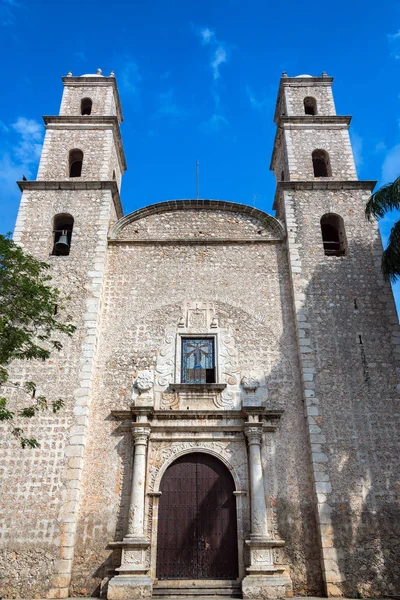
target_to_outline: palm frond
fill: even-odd
[[[372,216],[381,218],[388,212],[394,209],[400,209],[400,176],[394,182],[386,184],[379,189],[378,191],[371,195],[366,205],[365,212],[367,219],[370,220]]]
[[[385,279],[394,282],[400,277],[400,221],[397,221],[393,227],[390,234],[388,245],[383,254],[382,259],[382,271]]]

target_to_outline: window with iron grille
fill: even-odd
[[[182,338],[182,364],[181,383],[195,384],[216,383],[215,364],[215,350],[213,337],[205,337],[201,338]]]

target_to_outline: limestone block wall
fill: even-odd
[[[95,84],[91,85],[68,85],[68,78],[64,78],[65,85],[60,108],[60,115],[78,116],[81,115],[81,100],[84,98],[90,98],[92,101],[92,107],[91,116],[100,116],[107,115],[117,116],[117,111],[114,93],[113,85],[101,86]]]
[[[116,176],[121,178],[121,171],[114,146],[113,125],[109,124],[96,126],[91,125],[85,126],[76,126],[68,129],[62,124],[60,129],[57,125],[48,125],[45,138],[37,176],[37,180],[64,180],[69,179],[69,151],[75,149],[80,149],[83,153],[82,175],[79,180],[112,180],[112,170],[116,170]],[[78,178],[72,178],[75,182]]]
[[[353,597],[359,594],[376,596],[395,593],[399,583],[396,562],[399,552],[399,457],[397,367],[399,328],[389,284],[383,282],[379,266],[382,249],[376,224],[369,224],[364,217],[365,202],[369,195],[369,189],[360,183],[359,190],[330,190],[306,189],[282,192],[279,209],[284,211],[289,234],[288,242],[291,265],[307,421],[310,437],[317,505],[323,550],[323,563],[328,592]],[[329,257],[324,255],[319,218],[328,211],[343,216],[348,244],[348,255],[341,257]]]
[[[301,84],[297,83],[285,84],[284,82],[286,116],[300,116],[305,114],[304,105],[304,98],[309,97],[315,98],[317,106],[317,115],[322,116],[332,116],[336,115],[336,111],[332,92],[331,83],[313,85]]]
[[[286,145],[290,176],[290,180],[304,181],[314,179],[312,156],[313,151],[319,149],[325,150],[329,154],[332,174],[328,179],[338,180],[357,179],[357,175],[348,131],[344,126],[304,124],[296,126],[291,125],[285,132]]]
[[[56,415],[50,413],[31,420],[27,430],[42,444],[38,450],[23,450],[6,435],[0,435],[2,466],[0,537],[0,591],[6,597],[45,597],[51,588],[53,597],[64,597],[68,593],[69,571],[72,559],[75,534],[75,515],[78,509],[81,474],[86,441],[85,434],[88,422],[93,359],[96,353],[97,331],[97,316],[100,304],[108,227],[115,217],[110,191],[28,190],[23,193],[14,239],[35,256],[50,263],[53,280],[65,296],[65,311],[60,311],[60,319],[66,314],[78,328],[72,338],[64,340],[64,348],[60,353],[54,352],[46,364],[33,362],[14,364],[11,379],[18,381],[35,380],[39,391],[51,400],[62,396],[66,406]],[[52,220],[54,215],[61,212],[71,213],[75,217],[70,256],[49,256],[52,246]]]
[[[85,493],[81,504],[71,594],[93,593],[118,562],[106,548],[108,542],[122,537],[126,529],[131,470],[132,445],[131,434],[109,416],[112,409],[127,409],[131,401],[133,379],[138,370],[155,368],[158,353],[164,344],[166,331],[178,324],[184,303],[197,300],[213,302],[220,326],[231,331],[235,339],[241,373],[256,368],[264,370],[268,383],[267,407],[281,408],[285,411],[277,432],[266,435],[263,448],[267,500],[274,532],[286,540],[285,558],[290,567],[296,593],[321,593],[320,560],[310,477],[310,470],[300,386],[286,251],[283,243],[236,244],[184,243],[168,243],[168,235],[174,238],[178,231],[196,236],[200,218],[205,235],[228,239],[233,226],[238,239],[264,226],[251,218],[228,212],[225,220],[219,211],[207,215],[176,210],[133,221],[128,227],[137,228],[146,236],[165,239],[165,243],[124,243],[125,231],[118,232],[120,242],[110,242],[107,266],[107,281],[103,297],[99,347],[83,484]]]

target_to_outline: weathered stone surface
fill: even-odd
[[[151,583],[156,576],[157,523],[159,488],[163,473],[176,458],[188,452],[207,452],[220,459],[233,475],[237,505],[239,572],[245,598],[282,598],[293,593],[309,596],[322,593],[357,595],[395,594],[399,577],[395,562],[399,547],[396,475],[400,442],[395,427],[399,331],[390,290],[379,272],[380,241],[376,226],[365,221],[363,210],[369,186],[357,181],[345,119],[336,122],[329,77],[315,80],[283,78],[276,118],[283,119],[276,141],[273,165],[279,183],[276,199],[277,220],[253,208],[212,201],[173,201],[144,208],[119,220],[115,192],[97,185],[115,175],[118,186],[123,169],[117,128],[121,118],[115,83],[99,78],[81,85],[78,77],[67,83],[60,114],[71,122],[49,121],[38,178],[43,187],[24,189],[14,238],[36,256],[49,261],[55,282],[69,298],[64,303],[78,331],[47,364],[27,364],[23,376],[35,380],[46,395],[66,398],[64,411],[31,422],[42,448],[26,452],[1,437],[3,510],[0,516],[2,595],[106,595],[114,599],[151,596]],[[194,335],[214,337],[218,389],[182,390],[180,349],[181,337]],[[248,450],[244,428],[262,430],[254,475],[266,519],[258,519],[265,545],[254,551],[253,562],[265,567],[267,557],[275,575],[245,574],[251,563],[247,541],[252,533]],[[320,216],[333,212],[343,216],[348,249],[344,257],[325,256],[322,243]],[[66,172],[68,151],[75,146],[84,150],[83,183],[98,182],[90,189],[45,189],[45,183],[55,179],[70,182]],[[52,257],[52,217],[65,211],[75,217],[70,256]],[[131,491],[134,444],[131,409],[135,412],[134,435],[140,436],[139,428],[149,428],[148,450],[141,449],[140,503]],[[131,510],[143,510],[138,521],[146,539],[136,551],[107,544],[121,541],[130,531]],[[326,149],[331,155],[332,178],[313,179],[311,153],[314,148]],[[319,118],[289,124],[284,119],[302,117],[304,96],[316,97]],[[76,121],[82,96],[93,99],[93,117],[112,116],[104,122]],[[115,575],[119,569],[142,569],[147,575]],[[13,381],[21,377],[21,365],[14,366]],[[295,187],[298,180],[307,180],[307,185]],[[285,541],[269,546],[264,540]]]

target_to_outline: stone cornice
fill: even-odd
[[[115,77],[98,76],[88,77],[80,77],[66,76],[61,78],[64,86],[79,87],[106,87],[112,85],[113,87],[114,95],[119,122],[123,122],[123,118],[119,93],[117,83]]]
[[[273,209],[276,210],[276,206],[278,197],[282,191],[313,190],[313,191],[326,190],[364,190],[370,192],[373,190],[377,182],[368,180],[335,180],[327,179],[323,180],[319,179],[318,180],[302,181],[282,181],[278,182],[274,199]]]
[[[116,240],[120,231],[130,223],[150,215],[179,210],[217,210],[241,213],[245,214],[257,219],[263,224],[265,228],[273,231],[277,239],[284,239],[285,233],[283,226],[277,219],[265,212],[250,206],[238,203],[220,200],[200,199],[186,199],[182,200],[171,200],[147,206],[127,215],[116,223],[110,231],[109,240]]]
[[[138,246],[145,245],[245,245],[282,243],[282,238],[253,238],[209,238],[205,237],[203,238],[160,238],[138,239],[128,238],[130,239],[109,239],[107,244],[114,245],[134,245]]]
[[[345,116],[305,115],[301,115],[299,116],[280,116],[275,119],[277,125],[270,164],[270,170],[274,169],[275,156],[277,147],[281,137],[283,137],[283,132],[287,130],[296,129],[310,128],[310,125],[320,130],[325,129],[340,129],[344,127],[349,128],[352,118],[351,116]]]
[[[320,179],[304,181],[280,181],[277,185],[277,190],[286,190],[284,191],[301,189],[314,190],[320,190],[333,189],[331,190],[346,189],[352,190],[356,189],[372,191],[376,184],[376,181],[364,180],[335,180],[326,178],[328,179]]]
[[[83,190],[87,191],[102,190],[109,190],[111,191],[118,218],[123,217],[123,211],[121,203],[120,196],[117,184],[115,180],[107,181],[59,180],[54,180],[50,181],[46,180],[37,180],[33,181],[16,181],[21,191],[42,190],[42,191],[55,190]]]
[[[325,125],[342,125],[340,126],[346,125],[347,127],[350,125],[352,118],[351,116],[323,115],[301,115],[297,116],[280,116],[277,125],[284,127],[288,125],[300,125],[309,127],[310,124],[317,125],[321,127]]]
[[[127,166],[119,124],[117,117],[111,115],[107,116],[58,115],[50,116],[46,115],[42,117],[47,129],[96,129],[95,130],[112,128],[113,132],[115,145],[117,149],[121,170],[127,170]]]

